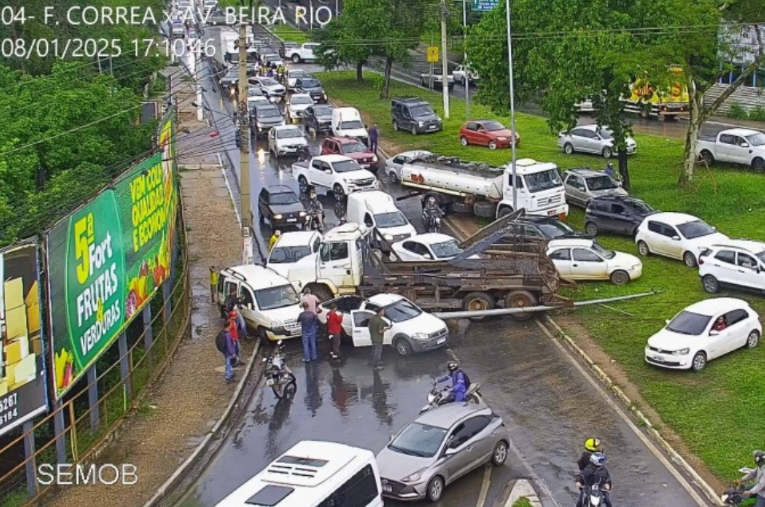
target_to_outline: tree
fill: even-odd
[[[371,45],[358,44],[354,43],[360,34],[354,32],[353,18],[339,16],[323,28],[314,31],[314,39],[321,44],[317,49],[317,63],[329,71],[345,65],[355,66],[357,82],[363,82],[363,69],[372,55],[372,49]]]

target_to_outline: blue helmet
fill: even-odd
[[[607,461],[607,457],[601,452],[596,452],[591,455],[590,459],[590,463],[591,463],[597,467],[604,467]]]

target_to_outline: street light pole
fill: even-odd
[[[465,92],[466,115],[465,119],[469,120],[470,113],[469,96],[469,75],[467,67],[468,62],[465,43],[467,28],[467,11],[466,6],[467,0],[463,0],[463,37],[462,41],[463,47],[463,70],[465,78],[464,84]]]
[[[252,214],[250,188],[249,155],[250,133],[247,103],[247,37],[247,25],[244,18],[240,22],[239,41],[239,61],[238,100],[240,147],[240,165],[242,236],[243,242],[243,264],[252,264],[254,255],[252,229]]]
[[[511,130],[512,136],[511,140],[512,162],[511,170],[512,174],[512,201],[513,211],[517,211],[517,184],[516,161],[516,126],[515,119],[514,96],[513,65],[511,31],[510,0],[506,0],[506,12],[507,32],[508,54],[509,76],[510,110],[511,118]]]
[[[441,32],[442,84],[444,115],[445,119],[449,119],[450,115],[449,103],[448,68],[447,41],[447,32],[446,17],[447,13],[445,0],[441,0]]]

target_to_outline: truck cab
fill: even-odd
[[[296,320],[301,311],[299,297],[294,287],[288,280],[271,269],[258,265],[244,265],[220,270],[217,288],[219,305],[234,290],[242,305],[240,310],[249,330],[253,331],[264,341],[275,341],[299,337],[302,335],[301,326]]]
[[[354,137],[362,141],[365,145],[369,146],[369,135],[359,112],[356,108],[347,107],[333,109],[331,126],[333,135],[337,137]]]
[[[497,218],[507,215],[514,211],[513,204],[513,189],[516,188],[518,209],[524,208],[527,214],[564,218],[568,215],[569,207],[566,203],[565,190],[557,165],[551,162],[538,162],[532,159],[518,159],[516,163],[516,178],[514,183],[512,172],[512,164],[507,164],[503,178],[503,196],[497,208]]]
[[[401,241],[416,235],[416,230],[401,211],[397,207],[393,198],[388,194],[382,191],[365,191],[354,193],[348,196],[346,215],[348,222],[362,223],[368,229],[375,229],[377,233],[390,243]]]

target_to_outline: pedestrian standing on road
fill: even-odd
[[[373,154],[377,155],[379,133],[377,124],[373,124],[372,128],[369,131],[369,135],[370,145],[369,147]]]
[[[269,251],[271,251],[272,250],[274,245],[277,241],[281,235],[281,231],[279,230],[275,230],[271,237],[269,241]]]
[[[308,309],[315,314],[320,313],[320,308],[317,312],[318,305],[320,304],[320,300],[314,295],[312,293],[310,289],[306,287],[303,292],[301,299],[301,303],[305,303],[308,304]]]
[[[235,345],[231,335],[228,329],[225,325],[224,328],[220,331],[216,337],[216,348],[224,355],[225,363],[225,381],[230,382],[234,381],[233,365],[235,356]]]
[[[330,310],[327,316],[327,332],[330,343],[330,355],[332,359],[340,359],[340,343],[343,317],[337,310],[337,305],[333,302],[330,307]]]
[[[301,324],[304,355],[303,361],[307,363],[318,359],[317,354],[317,340],[318,318],[315,312],[310,310],[309,304],[303,301],[302,306],[303,310],[298,316],[297,321]]]
[[[383,338],[385,332],[390,329],[388,322],[383,318],[384,310],[383,308],[379,308],[374,316],[369,320],[369,329],[371,341],[373,345],[373,367],[377,369],[384,369],[382,362]]]
[[[218,279],[218,274],[216,266],[210,266],[209,270],[210,272],[210,282],[211,302],[213,305],[216,301],[216,295]]]
[[[229,313],[228,326],[228,330],[231,335],[234,345],[234,350],[235,354],[234,360],[232,366],[237,366],[240,362],[240,336],[236,310]]]

